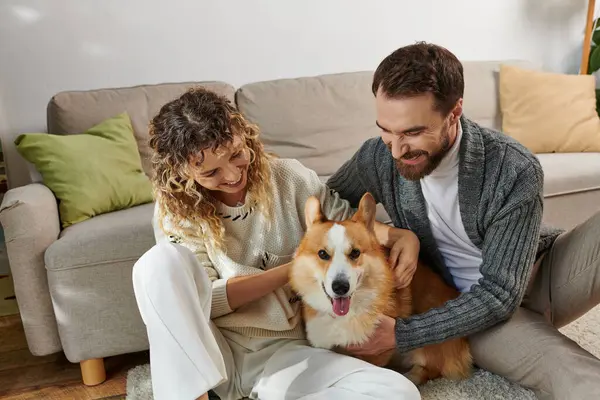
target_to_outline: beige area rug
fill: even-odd
[[[4,316],[18,314],[18,308],[16,300],[14,296],[14,291],[13,282],[11,276],[7,275],[0,275],[0,316]]]
[[[529,390],[523,388],[487,371],[477,370],[470,379],[460,382],[455,382],[443,379],[439,379],[428,383],[421,388],[422,400],[502,400],[506,399],[517,400],[536,400],[535,395]],[[575,341],[582,347],[596,356],[600,358],[600,305],[582,317],[562,329],[561,332]],[[127,400],[150,400],[153,398],[148,364],[129,370],[127,385]]]

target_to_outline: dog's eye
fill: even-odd
[[[318,255],[322,260],[329,260],[330,258],[329,254],[324,250],[319,250]]]
[[[353,248],[349,254],[349,258],[353,259],[351,260],[355,260],[359,257],[361,253],[359,249]]]

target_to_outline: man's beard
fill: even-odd
[[[411,165],[405,164],[400,160],[395,160],[396,165],[399,172],[406,180],[417,181],[430,174],[437,168],[450,149],[449,126],[442,133],[439,148],[435,153],[431,154],[429,152],[422,150],[417,150],[406,153],[403,157],[408,159],[423,155],[427,158],[424,161],[417,165]]]

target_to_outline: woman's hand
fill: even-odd
[[[396,286],[399,289],[405,288],[409,286],[416,270],[418,262],[420,249],[420,242],[417,236],[411,231],[405,230],[403,234],[393,245],[390,251],[389,260],[391,266],[394,271]]]

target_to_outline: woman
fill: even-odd
[[[304,203],[311,194],[320,197],[326,216],[332,219],[345,219],[353,213],[348,203],[329,191],[316,174],[296,161],[277,159],[266,154],[258,138],[258,129],[250,124],[222,97],[200,87],[165,105],[150,124],[150,144],[154,154],[154,184],[156,199],[154,226],[157,244],[140,258],[134,267],[133,276],[136,299],[148,332],[152,380],[155,399],[206,399],[210,388],[223,400],[247,397],[261,399],[333,398],[354,399],[381,398],[420,399],[417,389],[402,375],[332,351],[310,347],[305,338],[299,304],[287,286],[289,263],[304,231]],[[382,224],[377,227],[382,244],[390,245],[397,241],[403,259],[417,258],[418,248],[411,233],[390,228]]]

